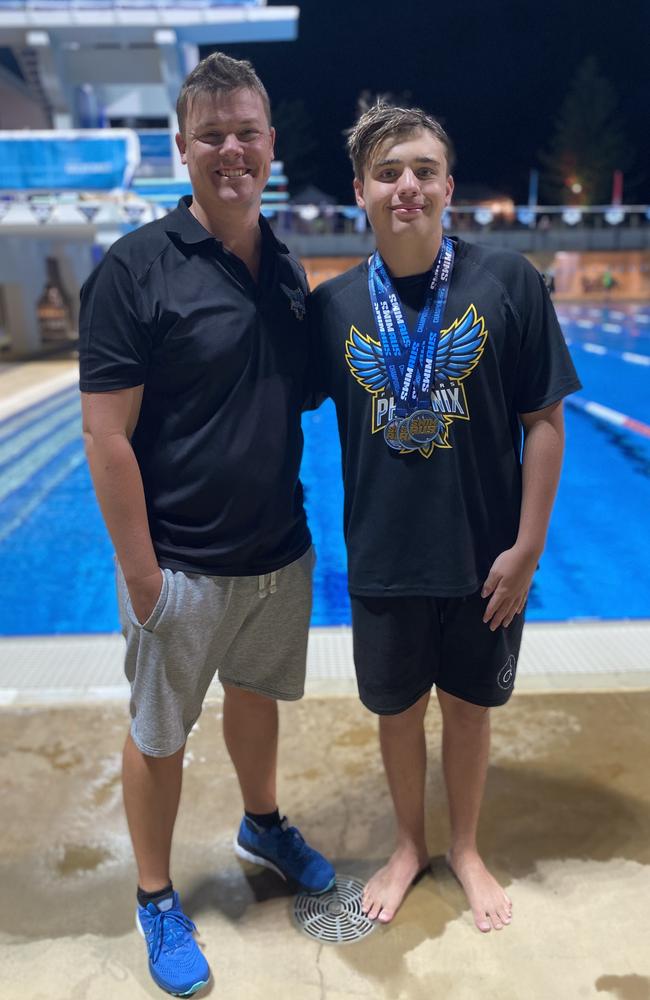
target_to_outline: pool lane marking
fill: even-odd
[[[68,388],[57,392],[43,401],[31,405],[12,416],[0,420],[0,441],[4,440],[45,418],[60,407],[68,405],[71,401],[76,400],[79,406],[79,393],[73,388]]]
[[[25,504],[14,518],[0,528],[0,543],[4,542],[12,533],[22,525],[33,512],[59,484],[65,480],[75,469],[85,461],[85,454],[81,452],[71,456],[66,463],[58,468],[56,472],[47,479],[40,488]]]
[[[631,363],[650,367],[650,357],[644,355],[640,355],[632,352],[623,352],[621,356],[624,361]]]
[[[81,429],[79,419],[75,419],[17,460],[13,462],[3,474],[0,484],[0,502],[4,501],[8,496],[23,486],[49,463],[57,459],[60,451],[73,441],[78,440],[81,454],[83,455]]]
[[[35,422],[29,426],[5,439],[0,438],[0,475],[2,475],[2,467],[12,460],[27,452],[32,445],[59,429],[71,419],[79,419],[79,403],[76,397],[71,402],[49,413],[46,418]]]
[[[579,348],[588,353],[603,356],[607,355],[632,364],[643,366],[650,367],[650,356],[638,354],[633,352],[620,352],[609,349],[601,345],[587,342],[574,341],[570,339],[566,339],[567,345]]]
[[[579,396],[571,396],[566,399],[567,405],[584,411],[598,419],[633,432],[650,439],[650,425],[594,401],[586,400]]]

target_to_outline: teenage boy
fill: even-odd
[[[363,910],[372,918],[390,922],[413,881],[428,866],[424,800],[426,757],[424,717],[434,685],[443,720],[442,754],[451,829],[448,863],[463,887],[479,930],[500,929],[511,921],[512,902],[478,855],[476,834],[488,763],[491,708],[507,702],[513,689],[528,589],[544,545],[563,454],[562,398],[580,386],[541,276],[522,256],[443,237],[442,217],[453,193],[451,141],[439,123],[419,109],[400,109],[380,103],[363,114],[348,137],[356,198],[375,232],[377,251],[369,260],[317,288],[309,304],[318,339],[320,386],[336,403],[342,452],[345,499],[344,518],[357,678],[361,701],[379,717],[380,745],[397,821],[397,843],[389,862],[366,885]]]
[[[189,171],[193,192],[169,215],[117,241],[83,288],[80,338],[81,384],[87,453],[97,496],[117,554],[121,619],[127,643],[125,668],[131,687],[131,726],[123,757],[124,802],[138,870],[138,925],[147,940],[150,972],[160,987],[186,997],[206,984],[210,972],[170,879],[170,849],[181,789],[184,747],[215,672],[224,686],[223,726],[225,742],[239,779],[245,811],[235,843],[236,853],[293,879],[306,891],[322,892],[333,883],[334,870],[278,812],[276,794],[278,734],[277,699],[294,700],[303,696],[313,557],[298,474],[302,448],[300,420],[308,362],[304,273],[260,216],[261,195],[270,173],[274,142],[268,96],[251,65],[216,52],[199,64],[184,83],[178,101],[178,149]]]

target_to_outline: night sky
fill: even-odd
[[[529,168],[539,166],[536,153],[548,143],[554,121],[578,64],[588,55],[596,56],[600,71],[616,89],[625,132],[636,155],[623,200],[650,202],[650,168],[646,151],[650,129],[650,4],[645,0],[621,0],[620,4],[601,0],[449,0],[444,5],[431,0],[298,0],[301,12],[297,42],[223,46],[228,55],[252,60],[273,101],[304,99],[319,145],[312,182],[344,203],[352,202],[350,167],[344,150],[342,132],[354,119],[357,96],[365,89],[408,97],[409,102],[422,106],[442,120],[457,147],[456,183],[479,183],[510,194],[518,203],[527,199]],[[636,191],[631,190],[632,172],[636,180]]]

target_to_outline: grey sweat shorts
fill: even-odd
[[[125,672],[131,687],[131,735],[137,747],[147,756],[168,757],[182,747],[200,714],[207,689],[216,674],[223,684],[242,688],[279,700],[298,700],[304,693],[308,632],[312,600],[312,573],[315,557],[313,546],[301,558],[273,573],[251,577],[206,576],[165,569],[161,594],[148,620],[141,625],[135,617],[121,569],[117,566],[117,584],[120,621],[126,641]]]

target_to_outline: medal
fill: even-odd
[[[379,252],[375,251],[369,262],[368,283],[375,321],[379,335],[389,382],[394,398],[394,415],[384,427],[384,439],[390,448],[398,452],[411,452],[434,442],[444,428],[444,423],[432,409],[431,386],[435,379],[436,358],[455,253],[452,241],[447,237],[443,237],[439,251],[431,271],[428,292],[413,335],[409,333],[400,301]]]
[[[444,425],[441,419],[431,409],[418,409],[408,417],[404,421],[407,426],[409,436],[418,446],[430,444],[438,436]]]
[[[415,451],[419,446],[410,436],[407,424],[407,420],[397,417],[393,417],[387,424],[384,429],[384,438],[389,447],[397,452],[406,451]]]

